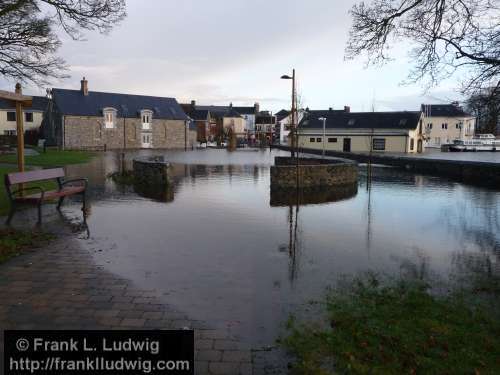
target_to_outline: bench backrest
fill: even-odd
[[[47,180],[61,178],[65,176],[64,169],[62,168],[54,168],[52,169],[45,169],[23,172],[18,172],[10,173],[5,176],[5,182],[8,186],[13,185],[31,182]]]

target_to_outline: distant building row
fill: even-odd
[[[173,98],[109,93],[90,91],[87,80],[82,78],[80,90],[52,89],[47,97],[34,97],[33,106],[24,110],[24,121],[25,131],[42,129],[42,136],[49,145],[56,145],[68,149],[88,149],[191,148],[201,142],[221,142],[232,136],[243,142],[265,141],[285,144],[289,142],[289,134],[292,121],[290,111],[282,110],[275,114],[261,110],[258,102],[251,106],[215,106],[199,105],[194,101],[188,104],[180,104]],[[299,132],[299,146],[309,148],[323,148],[342,151],[355,151],[421,152],[427,147],[439,147],[456,139],[467,139],[473,137],[475,132],[475,118],[462,110],[457,104],[443,105],[424,105],[417,112],[351,112],[348,106],[341,110],[306,110],[298,112]],[[12,136],[16,134],[16,112],[7,101],[0,101],[0,135]],[[323,118],[325,129],[323,135]]]

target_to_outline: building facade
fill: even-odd
[[[449,144],[458,139],[469,139],[473,138],[475,133],[476,121],[475,117],[467,113],[455,103],[446,105],[422,104],[421,109],[423,116],[425,142],[425,146],[431,148],[439,148],[444,144]]]
[[[88,83],[84,78],[81,82],[81,90],[52,89],[47,119],[44,123],[44,135],[48,143],[58,145],[65,149],[88,149],[92,150],[153,148],[164,149],[190,148],[196,145],[196,130],[189,126],[190,122],[175,99],[171,98],[96,92],[88,91]]]
[[[380,152],[403,153],[419,153],[424,151],[422,124],[422,112],[351,112],[347,106],[344,110],[306,110],[298,129],[299,147],[304,148],[349,152]]]
[[[47,109],[48,99],[40,96],[33,96],[32,106],[23,108],[23,113],[24,119],[23,123],[25,131],[34,131],[40,129],[44,117],[44,113]],[[12,101],[0,99],[0,135],[7,135],[14,136],[17,134],[16,113],[16,109]]]

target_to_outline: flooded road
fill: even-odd
[[[67,167],[71,176],[89,177],[91,189],[91,213],[88,219],[90,238],[80,240],[105,269],[134,281],[140,286],[160,290],[167,301],[186,312],[194,319],[205,320],[219,327],[230,327],[242,337],[257,345],[271,345],[280,333],[290,313],[297,311],[301,305],[322,296],[325,289],[343,275],[369,270],[377,270],[396,275],[403,274],[447,279],[474,267],[486,272],[500,269],[500,193],[439,178],[412,174],[390,168],[374,168],[372,182],[367,189],[366,171],[361,169],[358,190],[337,200],[326,194],[324,200],[310,199],[311,203],[296,207],[271,201],[269,171],[275,156],[288,154],[280,151],[245,151],[206,150],[183,152],[164,152],[166,159],[173,163],[175,186],[163,195],[169,198],[160,201],[141,196],[132,187],[116,185],[107,175],[118,170],[120,163],[118,155],[111,152],[101,154],[89,164]],[[128,162],[135,155],[160,154],[145,151],[127,154]],[[76,204],[65,209],[77,211]]]

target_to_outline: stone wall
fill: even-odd
[[[168,185],[171,183],[171,178],[169,170],[170,168],[170,164],[164,160],[163,156],[155,156],[157,157],[139,158],[133,160],[134,181],[139,185],[151,186]]]
[[[165,149],[180,149],[185,147],[185,138],[187,134],[187,145],[189,149],[196,145],[196,131],[192,130],[185,131],[185,122],[181,120],[152,119],[151,130],[143,130],[140,118],[116,118],[114,128],[110,129],[105,129],[103,118],[99,117],[71,116],[65,116],[63,121],[64,133],[64,147],[67,149],[93,149],[97,150],[106,149],[120,149],[124,148],[131,149],[137,149],[142,148],[142,144],[141,133],[151,133],[152,137],[152,148]],[[125,128],[125,143],[124,140],[124,126]]]
[[[301,188],[326,187],[357,184],[358,172],[358,167],[356,163],[345,160],[335,160],[307,158],[300,159],[298,170],[298,183]],[[295,163],[295,159],[279,157],[275,158],[276,165],[271,167],[271,189],[287,189],[297,187],[297,167]]]
[[[351,159],[361,163],[365,163],[371,160],[373,164],[387,165],[402,168],[413,171],[417,173],[427,174],[445,177],[462,182],[473,185],[485,186],[491,188],[500,189],[500,163],[456,160],[444,160],[420,157],[393,155],[370,155],[366,153],[349,153],[330,151],[326,151],[326,155],[331,156]],[[305,149],[300,151],[312,154],[320,154],[321,150]],[[273,146],[279,149],[286,150],[290,150],[289,146]]]

